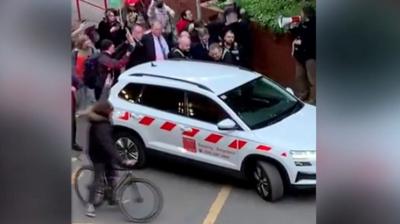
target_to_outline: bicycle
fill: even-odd
[[[96,196],[94,206],[98,207],[103,204],[105,198],[111,199],[111,194],[115,195],[115,200],[118,204],[121,212],[129,221],[141,223],[149,222],[158,216],[161,211],[163,204],[163,199],[162,194],[159,188],[148,180],[146,179],[134,177],[132,170],[121,168],[117,168],[114,170],[127,171],[119,180],[114,190],[111,191],[107,182],[107,178],[103,174],[103,186],[96,192]],[[94,171],[93,167],[87,165],[81,167],[74,173],[73,178],[74,187],[77,195],[81,202],[86,205],[88,201],[89,190],[91,186],[93,178]],[[150,200],[145,200],[149,195],[150,192],[154,198],[150,202],[151,208],[150,212],[141,217],[140,217],[135,213],[143,214],[144,207],[140,207],[140,205],[144,206]],[[83,175],[92,176],[92,178],[82,178]],[[132,191],[132,196],[124,197]],[[83,183],[88,180],[88,183]]]

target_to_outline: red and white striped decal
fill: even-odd
[[[249,142],[242,140],[238,139],[234,139],[228,146],[230,148],[236,150],[240,150]],[[221,141],[224,137],[223,135],[215,134],[216,133],[211,133],[203,140],[211,143],[216,144]],[[177,124],[167,121],[161,125],[160,129],[166,131],[170,132],[171,131],[177,126]],[[156,119],[149,116],[144,116],[144,117],[140,119],[139,123],[145,126],[150,126],[155,120]],[[192,127],[191,131],[186,131],[182,133],[183,136],[190,137],[195,137],[200,131],[199,129],[193,128]],[[124,112],[117,118],[122,120],[127,121],[131,118],[131,114],[128,112]],[[258,145],[256,149],[262,151],[269,151],[272,149],[270,146],[264,145]],[[285,152],[280,155],[287,158],[287,153]],[[189,148],[193,148],[192,145],[191,147],[187,147]]]
[[[151,117],[147,116],[143,117],[139,122],[141,124],[145,126],[150,126],[153,122],[155,119]]]
[[[131,117],[129,112],[125,112],[118,117],[118,118],[125,121],[128,121],[130,118]]]
[[[255,149],[263,151],[270,151],[271,149],[271,147],[269,146],[264,145],[260,145]]]
[[[198,134],[200,130],[195,128],[192,128],[192,130],[188,132],[187,131],[183,132],[183,135],[189,137],[193,137]]]
[[[206,139],[205,140],[205,141],[216,144],[217,143],[224,137],[221,135],[215,134],[211,134],[209,135],[208,135]]]
[[[233,149],[239,150],[243,148],[247,143],[246,141],[240,140],[234,140],[234,141],[230,143],[228,147],[229,147]]]
[[[177,125],[171,122],[166,122],[159,128],[166,131],[172,131],[176,126]]]

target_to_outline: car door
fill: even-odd
[[[187,91],[185,99],[186,111],[186,117],[177,122],[181,130],[180,138],[176,139],[175,144],[179,151],[181,151],[184,156],[190,158],[203,162],[209,163],[220,166],[230,168],[237,168],[238,152],[244,145],[244,141],[237,137],[243,135],[243,131],[239,126],[237,130],[223,131],[218,129],[217,124],[221,121],[230,117],[229,115],[219,104],[209,97],[198,93]]]
[[[145,133],[147,141],[147,147],[169,153],[177,154],[176,148],[171,140],[175,136],[180,134],[175,121],[185,116],[184,115],[184,91],[178,89],[162,86],[145,84],[138,99],[138,103],[141,107],[134,117],[140,129],[140,133]]]

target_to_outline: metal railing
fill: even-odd
[[[89,5],[101,10],[104,12],[108,7],[108,5],[107,0],[104,0],[104,5],[99,5],[94,3],[87,0],[76,0],[76,4],[78,16],[78,19],[81,20],[81,13],[80,6],[80,2],[82,2]]]

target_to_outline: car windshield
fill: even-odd
[[[262,128],[275,123],[283,119],[300,110],[305,105],[298,100],[281,87],[264,77],[260,77],[232,90],[225,93],[219,96],[252,130]]]

